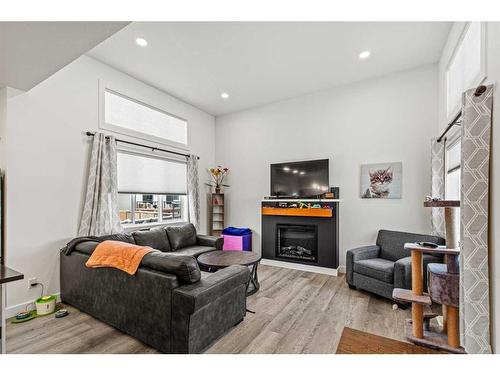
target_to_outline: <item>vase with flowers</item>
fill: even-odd
[[[218,166],[214,168],[210,168],[209,171],[211,178],[211,180],[205,184],[207,185],[215,188],[215,193],[218,194],[221,192],[221,188],[224,187],[229,187],[229,185],[223,183],[229,171],[228,167],[223,167],[219,165],[220,166]]]

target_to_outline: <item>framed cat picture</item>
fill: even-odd
[[[392,162],[390,163],[368,164],[361,165],[360,192],[360,198],[366,198],[393,199],[397,199],[401,198],[402,186],[402,162]]]

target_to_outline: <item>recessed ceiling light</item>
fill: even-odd
[[[135,39],[136,44],[142,47],[144,47],[148,45],[147,39],[146,41],[145,39],[140,37]]]
[[[296,174],[300,171],[297,170],[293,170],[293,173]]]
[[[371,52],[367,50],[368,51],[364,51],[359,54],[359,59],[365,59],[369,57],[371,53]]]
[[[222,92],[220,96],[221,96],[222,99],[227,99],[229,98],[229,94],[225,92]]]
[[[304,175],[305,173],[306,172],[302,171],[301,170],[300,175]]]

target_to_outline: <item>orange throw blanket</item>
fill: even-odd
[[[154,250],[150,247],[146,246],[140,246],[124,242],[107,240],[101,243],[97,246],[87,262],[86,261],[86,266],[91,268],[110,267],[119,269],[131,275],[135,274],[144,256]]]

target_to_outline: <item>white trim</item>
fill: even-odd
[[[341,202],[341,200],[339,199],[264,199],[260,202]]]
[[[340,273],[345,274],[346,272],[346,267],[345,265],[341,265],[337,268],[337,272]]]
[[[278,267],[297,270],[301,271],[310,272],[329,275],[332,276],[338,276],[338,269],[334,269],[323,267],[307,265],[295,263],[284,262],[268,259],[261,259],[261,264],[265,265]]]
[[[188,120],[174,114],[163,108],[149,104],[144,98],[138,99],[137,94],[129,90],[122,86],[99,79],[98,86],[98,125],[99,129],[105,130],[115,134],[124,135],[133,138],[143,140],[157,144],[172,147],[172,148],[184,151],[189,151],[189,124]],[[108,91],[114,94],[163,113],[186,122],[186,144],[169,140],[167,139],[132,130],[115,124],[110,124],[105,122],[105,92]]]
[[[35,300],[31,300],[19,304],[7,307],[4,311],[5,311],[6,319],[14,317],[17,313],[25,309],[28,304],[34,304]],[[57,299],[56,302],[61,302],[60,293],[61,292],[56,292],[58,293],[50,293],[50,295],[54,295]]]

